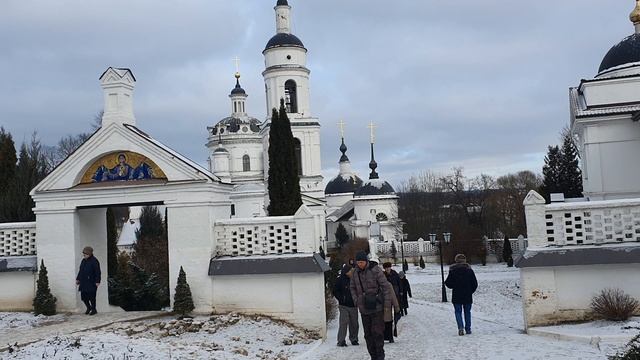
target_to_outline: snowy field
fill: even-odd
[[[336,347],[337,320],[330,321],[326,342],[320,342],[315,336],[283,323],[264,317],[248,317],[231,314],[211,317],[197,317],[191,321],[178,321],[168,317],[115,324],[101,329],[72,334],[53,334],[46,339],[9,352],[0,353],[0,359],[135,359],[268,359],[351,360],[368,359],[363,333],[360,328],[360,346]],[[408,274],[413,292],[408,315],[399,322],[399,336],[394,344],[384,344],[388,359],[605,359],[621,347],[621,343],[609,342],[605,345],[591,345],[585,342],[555,340],[550,337],[524,335],[518,269],[493,264],[485,267],[474,266],[480,285],[473,301],[473,335],[458,336],[451,303],[441,303],[441,279],[439,266],[430,265],[424,270],[412,267]],[[60,315],[48,320],[18,313],[0,313],[0,331],[10,327],[25,332],[36,327],[55,327],[55,322],[65,321],[65,317]],[[570,333],[595,334],[604,329],[629,335],[640,332],[640,319],[636,318],[624,324],[604,322],[561,326],[561,330]]]

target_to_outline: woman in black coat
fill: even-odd
[[[462,254],[455,255],[455,264],[451,266],[445,284],[449,288],[453,289],[452,300],[454,307],[456,320],[458,327],[458,335],[471,334],[471,319],[472,295],[476,290],[478,286],[477,280],[473,271],[466,261],[466,257]],[[461,316],[464,309],[464,324]]]
[[[408,314],[407,310],[409,306],[408,305],[408,297],[412,297],[411,288],[405,273],[402,270],[399,274],[400,280],[400,296],[399,303],[400,301],[401,314],[406,315]]]
[[[99,261],[93,256],[93,248],[88,246],[83,249],[83,259],[81,262],[78,274],[76,279],[76,283],[81,294],[81,298],[87,308],[85,314],[94,315],[97,313],[96,306],[96,297],[97,289],[101,281],[101,273]]]

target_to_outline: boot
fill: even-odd
[[[459,329],[458,334],[459,336],[463,336],[464,334],[464,329]]]

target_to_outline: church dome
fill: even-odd
[[[239,81],[234,88],[234,89],[231,90],[230,94],[233,95],[246,95],[246,93],[244,89],[240,86]]]
[[[333,194],[352,193],[356,192],[362,185],[363,181],[357,175],[353,174],[344,175],[340,174],[327,183],[325,190],[325,194],[329,195]]]
[[[278,33],[271,38],[266,45],[265,50],[272,49],[270,48],[289,46],[300,47],[305,48],[302,42],[299,38],[292,34],[286,33]]]
[[[369,179],[356,191],[355,196],[395,195],[395,191],[391,185],[386,181],[379,179]]]
[[[278,0],[276,6],[288,6],[288,1],[286,0]]]
[[[640,65],[640,33],[635,33],[635,34],[628,36],[619,43],[610,49],[603,59],[599,68],[599,74],[604,72],[626,67],[630,67],[636,65]]]
[[[260,122],[258,119],[251,117],[239,118],[231,116],[232,117],[227,117],[218,122],[215,126],[210,128],[211,135],[218,135],[218,132],[220,135],[231,134],[256,134],[260,132]]]

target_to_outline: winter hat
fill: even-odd
[[[89,246],[87,246],[83,248],[82,253],[85,254],[89,255],[93,255],[93,248]]]
[[[404,271],[400,271],[399,274],[399,276],[401,279],[405,277],[405,275]]]
[[[358,261],[368,261],[367,256],[367,254],[363,251],[359,251],[356,255],[355,260]]]
[[[378,255],[372,254],[370,254],[369,262],[372,263],[379,264],[379,260],[377,256]]]
[[[346,264],[342,266],[341,273],[345,275],[353,268],[350,265]]]
[[[456,263],[466,263],[466,256],[463,254],[457,254],[454,259]]]
[[[390,262],[386,262],[384,263],[383,264],[383,268],[390,268],[392,267],[392,263]]]

